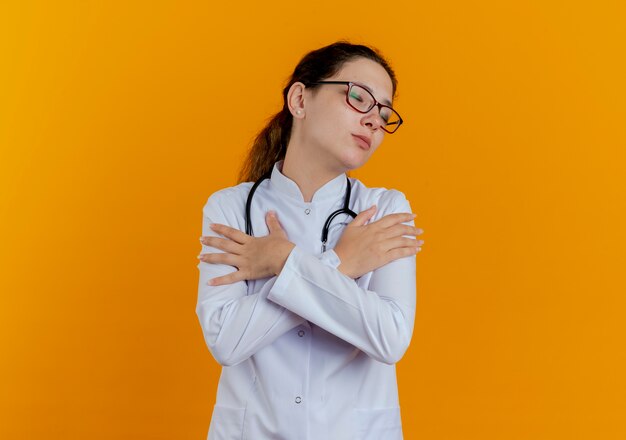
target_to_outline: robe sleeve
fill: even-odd
[[[373,271],[367,288],[362,288],[353,280],[336,269],[340,262],[334,250],[321,258],[307,254],[297,246],[292,249],[281,272],[272,286],[267,297],[270,301],[315,324],[351,344],[376,360],[389,364],[397,363],[408,348],[413,333],[416,299],[416,280],[415,255],[397,259]],[[397,212],[412,212],[410,204],[401,192],[395,191],[397,195],[394,199],[393,208],[382,215]],[[404,224],[414,225],[413,220]]]
[[[306,322],[304,318],[274,302],[268,300],[267,295],[277,279],[275,276],[269,279],[259,291],[253,294],[248,294],[248,288],[245,281],[219,286],[208,286],[207,280],[236,271],[235,267],[229,265],[198,262],[199,280],[196,310],[205,341],[211,353],[218,363],[225,366],[235,365],[245,360],[257,351],[271,343],[277,338],[293,328]],[[210,223],[218,223],[238,228],[232,216],[227,215],[225,211],[228,201],[224,194],[214,193],[208,200],[203,209],[202,236],[220,236],[209,228]],[[219,249],[202,245],[202,253],[224,253]]]

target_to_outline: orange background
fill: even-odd
[[[376,46],[391,60],[400,80],[396,106],[407,122],[397,134],[388,138],[365,167],[351,174],[369,185],[400,189],[408,196],[427,241],[418,259],[418,305],[413,343],[398,366],[403,420],[406,439],[626,439],[626,203],[626,65],[626,7],[623,1],[534,1],[518,2],[486,1],[390,2],[209,2],[13,1],[0,5],[0,348],[0,439],[205,439],[220,370],[205,345],[195,313],[202,207],[212,192],[235,183],[238,168],[255,133],[281,105],[280,90],[302,54],[340,38]]]

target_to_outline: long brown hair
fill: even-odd
[[[256,181],[273,167],[275,162],[285,158],[288,143],[290,138],[293,120],[287,104],[287,95],[292,83],[301,82],[312,90],[318,86],[308,84],[326,79],[337,73],[345,63],[359,57],[366,58],[376,62],[385,68],[391,79],[393,88],[393,96],[395,96],[397,81],[396,77],[387,60],[374,48],[364,45],[352,44],[346,41],[339,41],[332,44],[310,52],[301,59],[283,90],[283,107],[281,111],[274,115],[256,137],[247,157],[242,166],[239,175],[238,182]]]

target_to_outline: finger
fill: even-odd
[[[402,237],[398,237],[385,242],[385,247],[386,251],[397,248],[412,247],[420,247],[424,244],[424,240],[418,240],[410,238]]]
[[[405,223],[413,221],[417,214],[409,213],[392,213],[394,214],[389,214],[385,216],[373,223],[383,228],[387,228],[396,224],[401,223]]]
[[[348,226],[362,226],[376,213],[377,209],[376,205],[373,205],[373,206],[361,212],[356,216],[352,222],[350,222]]]
[[[236,267],[238,267],[239,260],[238,256],[232,254],[226,253],[206,253],[198,255],[198,259],[206,263],[213,264],[224,264]]]
[[[283,231],[283,228],[277,217],[276,213],[273,211],[269,211],[266,215],[266,222],[268,226],[270,233],[278,231]]]
[[[421,251],[421,247],[404,247],[402,248],[398,248],[388,251],[385,255],[387,262],[395,261],[395,260],[406,257],[415,255]]]
[[[224,239],[224,238],[208,236],[209,237],[203,237],[202,242],[204,245],[222,250],[232,254],[236,254],[239,255],[241,250],[241,245],[229,239]]]
[[[418,228],[404,224],[396,224],[396,225],[386,228],[382,234],[382,238],[388,238],[400,236],[414,236],[418,235]]]
[[[215,286],[230,284],[240,281],[244,279],[240,274],[240,271],[237,271],[230,274],[223,276],[211,279],[207,283],[208,285]]]
[[[251,237],[243,232],[225,225],[221,224],[211,224],[210,226],[211,230],[236,242],[242,244],[246,243]]]

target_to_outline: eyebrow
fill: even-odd
[[[355,82],[355,84],[357,84],[366,89],[373,95],[373,90],[368,86],[364,84],[359,82]],[[390,108],[392,105],[392,104],[389,100],[385,99],[379,102],[383,102],[382,103],[389,106]]]

